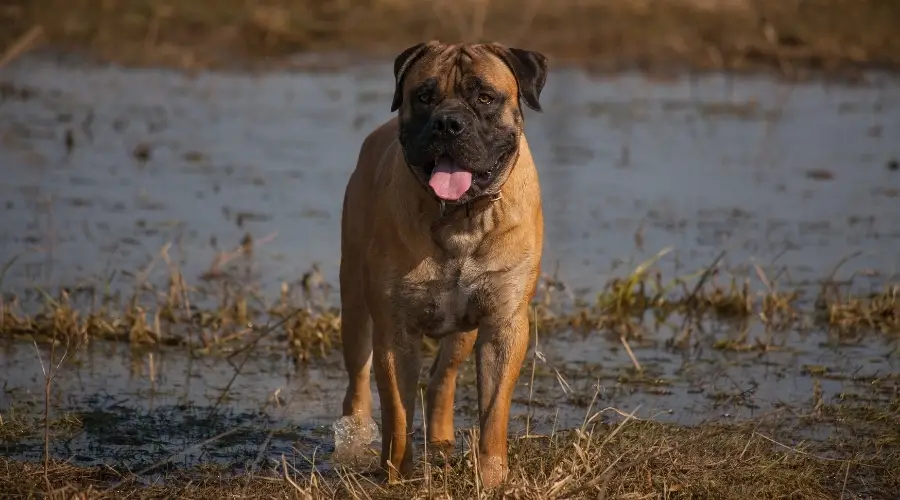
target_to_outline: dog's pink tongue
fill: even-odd
[[[472,174],[470,171],[460,168],[453,160],[443,157],[438,159],[430,179],[429,184],[439,198],[450,201],[455,201],[461,198],[469,189],[472,183]]]

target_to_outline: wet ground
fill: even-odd
[[[315,263],[329,282],[336,279],[342,191],[365,133],[389,115],[392,80],[388,61],[328,73],[202,73],[194,77],[161,70],[128,70],[32,55],[3,69],[0,110],[2,230],[0,234],[0,264],[11,263],[1,279],[4,294],[90,285],[130,293],[145,268],[148,281],[165,284],[158,253],[166,244],[190,283],[199,284],[220,252],[230,252],[249,233],[257,242],[251,259],[240,259],[241,280],[272,300],[283,282],[297,283]],[[791,85],[763,78],[715,76],[651,82],[636,74],[594,79],[574,70],[553,71],[542,97],[545,113],[526,112],[528,137],[540,170],[547,228],[544,267],[577,294],[593,291],[666,246],[675,249],[659,263],[666,277],[706,268],[723,249],[732,272],[758,280],[750,266],[755,262],[771,270],[780,287],[813,290],[847,257],[834,276],[864,291],[894,277],[900,263],[900,170],[900,89],[895,78],[879,75],[853,87],[823,82]],[[178,349],[141,350],[95,341],[73,359],[56,381],[54,403],[63,437],[54,442],[54,453],[82,464],[121,463],[136,471],[223,432],[230,433],[175,459],[178,465],[214,461],[242,468],[283,453],[326,454],[332,448],[330,425],[339,414],[344,378],[337,354],[296,368],[277,345],[264,346],[238,371],[238,359],[198,358]],[[631,347],[646,373],[639,378],[617,338],[573,333],[541,337],[534,390],[530,397],[531,352],[517,391],[514,425],[521,430],[531,406],[535,431],[580,425],[595,394],[594,410],[611,407],[682,424],[748,417],[810,402],[818,384],[826,401],[856,399],[881,404],[900,392],[897,339],[872,333],[848,339],[820,331],[776,333],[773,352],[737,352],[715,348],[748,332],[749,340],[769,335],[761,326],[724,324],[697,333],[688,350],[669,350],[665,343],[678,325],[665,325]],[[6,421],[42,412],[43,376],[33,344],[5,340],[0,346],[0,413]],[[38,435],[0,444],[6,454],[37,459],[43,448]],[[459,426],[474,425],[474,385],[460,386]],[[470,366],[462,376],[475,380]]]

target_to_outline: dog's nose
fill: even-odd
[[[446,114],[435,117],[433,121],[433,131],[437,134],[446,134],[452,136],[458,136],[465,128],[465,124],[458,116],[450,114]]]

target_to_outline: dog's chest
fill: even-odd
[[[425,263],[405,277],[395,296],[407,327],[430,337],[438,338],[449,334],[476,329],[485,312],[486,296],[489,292],[489,276],[478,263],[468,258],[460,258],[437,263],[432,261]]]

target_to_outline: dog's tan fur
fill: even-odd
[[[507,472],[507,432],[511,399],[529,342],[529,306],[538,280],[543,241],[543,219],[538,175],[523,132],[517,80],[507,65],[486,46],[432,44],[430,52],[412,65],[406,74],[404,90],[424,78],[437,76],[451,94],[457,72],[475,73],[511,96],[502,119],[519,130],[519,152],[500,187],[500,196],[461,217],[442,219],[442,206],[406,165],[397,130],[410,105],[405,99],[398,115],[378,127],[365,138],[345,193],[342,220],[342,250],[340,274],[343,351],[350,379],[343,407],[344,416],[368,417],[371,413],[370,369],[373,365],[382,408],[382,465],[391,481],[410,474],[413,466],[412,426],[418,394],[422,335],[420,317],[428,302],[445,313],[445,322],[465,314],[471,298],[477,295],[483,315],[477,330],[449,333],[455,325],[442,323],[439,355],[433,366],[426,400],[427,442],[446,450],[454,445],[453,407],[457,368],[476,350],[480,423],[479,460],[483,486],[492,488],[504,480]],[[460,51],[467,53],[466,64],[460,64]]]

